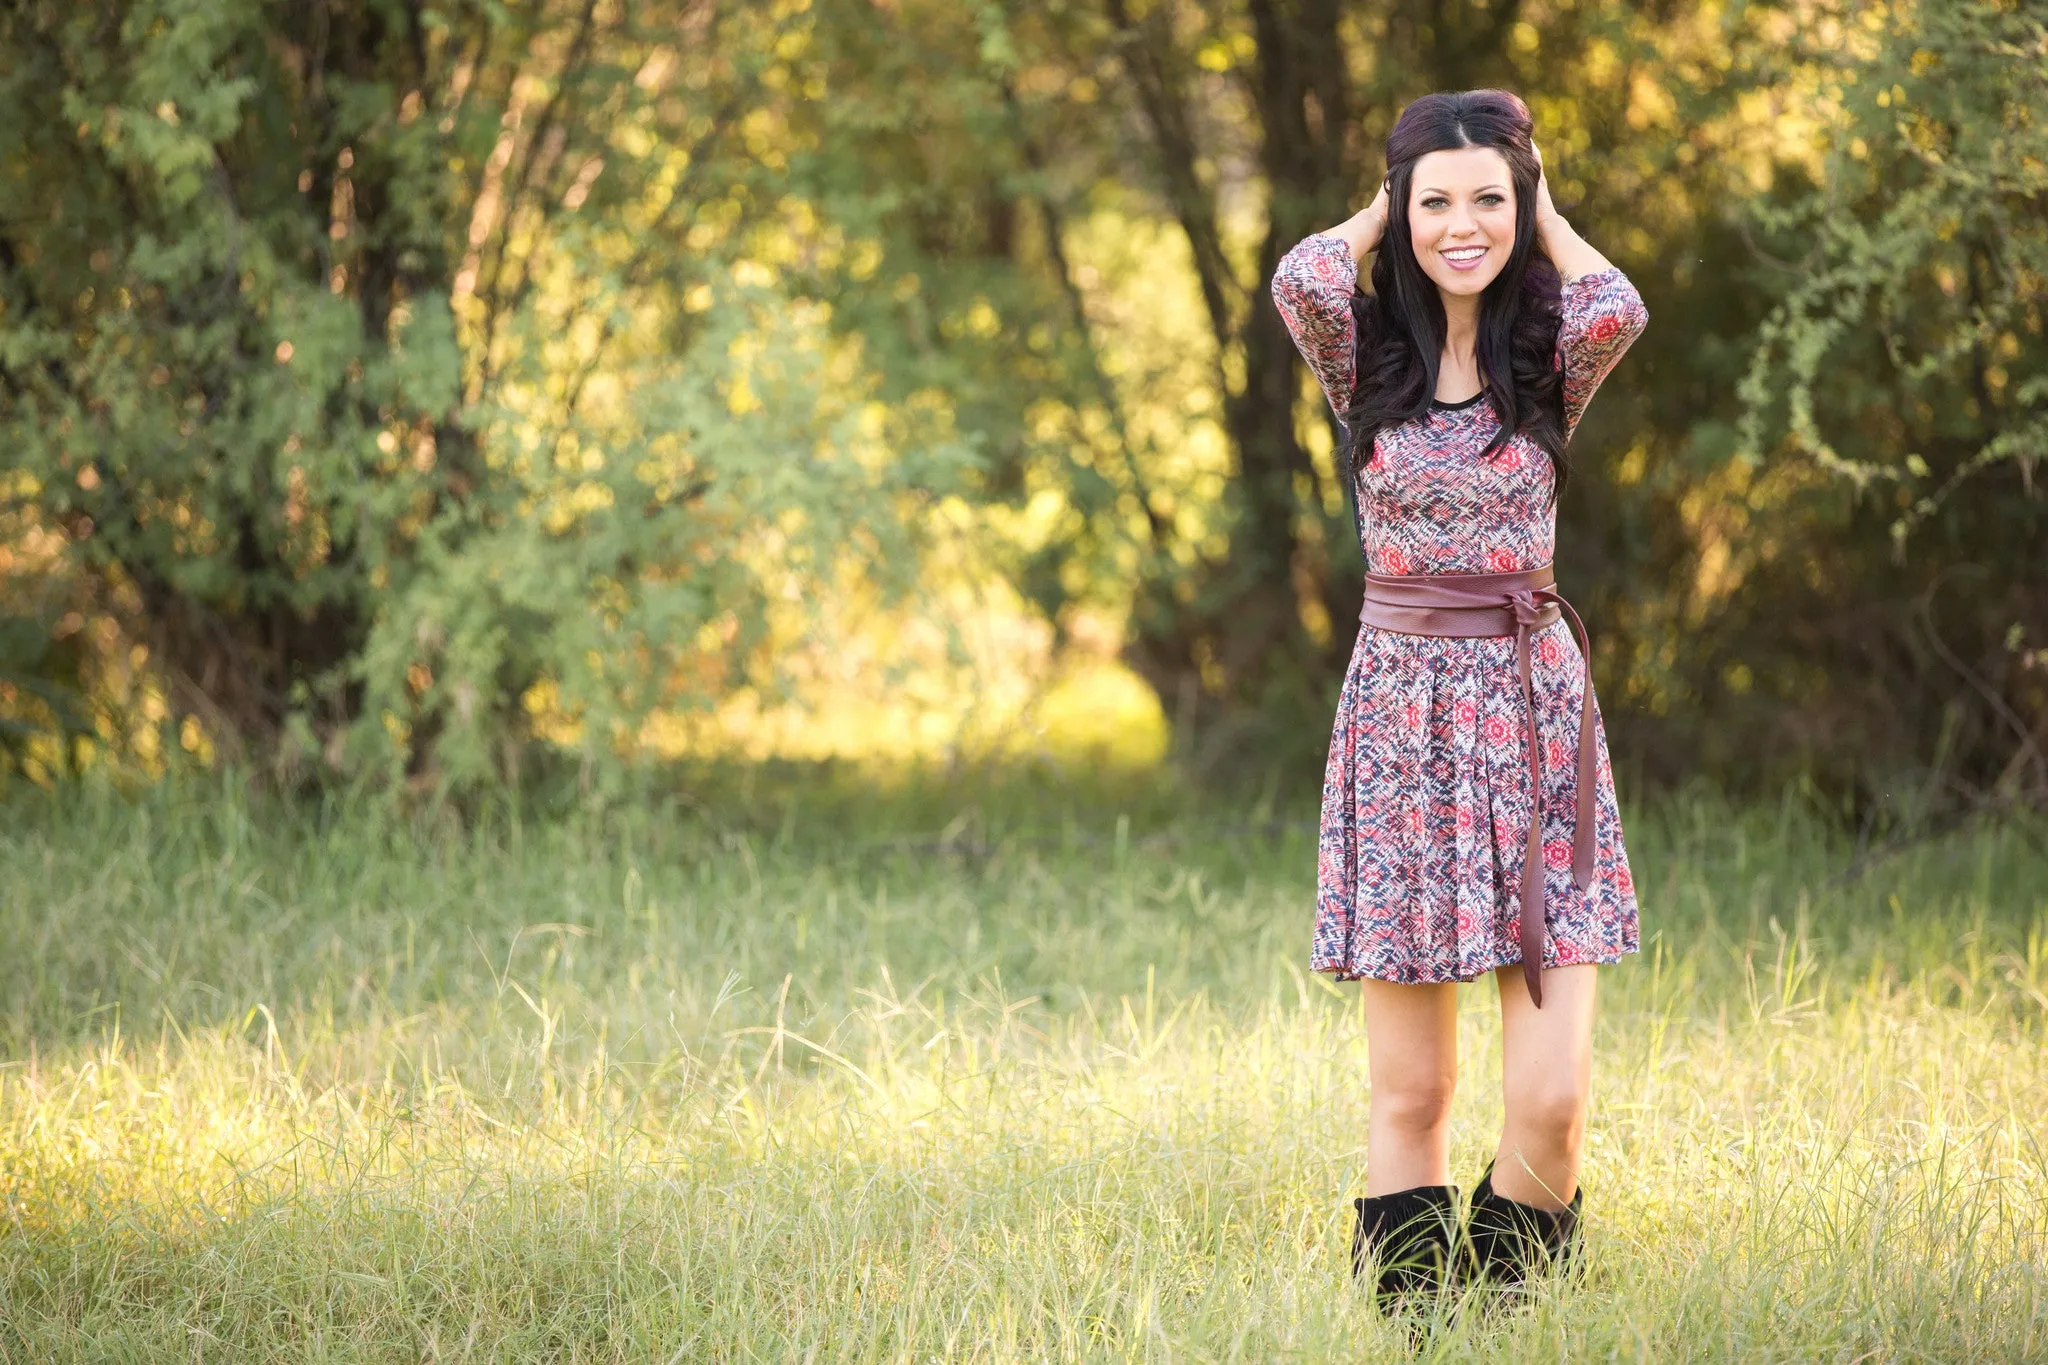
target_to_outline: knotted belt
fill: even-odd
[[[1597,755],[1592,717],[1596,715],[1586,634],[1576,612],[1554,588],[1554,566],[1504,573],[1407,575],[1366,575],[1361,622],[1377,628],[1410,635],[1464,638],[1514,636],[1521,687],[1527,715],[1527,752],[1532,802],[1522,882],[1520,945],[1526,983],[1533,1003],[1541,1007],[1541,966],[1545,946],[1544,863],[1541,835],[1542,771],[1530,655],[1531,634],[1569,614],[1580,645],[1585,675],[1580,712],[1572,870],[1575,883],[1583,891],[1590,889],[1596,855],[1595,822]]]

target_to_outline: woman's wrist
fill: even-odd
[[[1565,219],[1554,211],[1538,217],[1537,228],[1538,244],[1557,269],[1562,279],[1568,282],[1593,273],[1612,268],[1611,263],[1596,249],[1582,239]]]
[[[1376,250],[1384,236],[1386,229],[1386,215],[1383,209],[1376,209],[1370,206],[1357,216],[1361,223],[1362,231],[1363,250],[1367,253]]]
[[[1385,231],[1385,212],[1369,205],[1341,224],[1321,234],[1344,242],[1356,264],[1362,265],[1366,256],[1377,248]]]

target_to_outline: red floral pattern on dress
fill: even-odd
[[[1588,325],[1586,333],[1587,341],[1594,344],[1602,344],[1610,341],[1619,334],[1625,323],[1617,316],[1609,315],[1597,318]]]
[[[1312,966],[1344,980],[1362,977],[1409,983],[1465,980],[1519,961],[1520,897],[1532,801],[1519,674],[1513,638],[1426,638],[1361,627],[1339,701],[1324,782]],[[1499,425],[1488,403],[1482,402],[1382,430],[1357,484],[1365,562],[1382,574],[1499,572],[1551,564],[1554,550],[1553,472],[1548,456],[1519,434],[1487,460],[1478,455]],[[1615,961],[1639,948],[1638,913],[1603,731],[1593,711],[1598,772],[1595,874],[1590,891],[1579,891],[1570,874],[1583,659],[1566,622],[1539,631],[1530,650],[1537,729],[1544,750],[1541,836],[1547,945],[1544,965]],[[1348,407],[1357,344],[1350,307],[1357,271],[1344,242],[1320,234],[1303,240],[1280,262],[1271,286],[1280,313],[1334,408]],[[1592,394],[1647,322],[1643,301],[1621,271],[1609,269],[1565,284],[1558,344],[1568,433],[1574,430]]]

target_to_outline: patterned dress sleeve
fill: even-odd
[[[1599,385],[1647,325],[1647,309],[1637,290],[1619,269],[1610,268],[1585,275],[1563,284],[1557,360],[1562,368],[1566,436],[1571,434]]]
[[[1315,374],[1332,407],[1340,415],[1349,408],[1354,380],[1356,335],[1350,300],[1356,284],[1357,266],[1346,243],[1329,235],[1314,234],[1297,243],[1278,263],[1271,284],[1272,297],[1296,345]]]

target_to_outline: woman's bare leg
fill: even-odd
[[[1539,1010],[1530,999],[1520,963],[1496,970],[1503,1018],[1503,1076],[1506,1118],[1491,1180],[1495,1192],[1507,1198],[1550,1211],[1566,1207],[1576,1190],[1591,1081],[1591,1046],[1595,1007],[1596,966],[1584,964],[1545,969],[1542,980],[1543,1004]]]
[[[1366,1193],[1373,1197],[1419,1186],[1450,1184],[1448,1169],[1450,1107],[1456,1084],[1456,986],[1452,984],[1405,985],[1368,979],[1363,981],[1371,1086]]]

